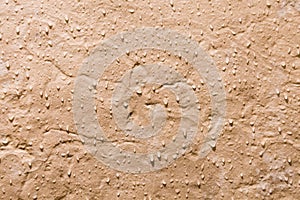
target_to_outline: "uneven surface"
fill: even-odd
[[[0,145],[0,199],[300,199],[300,122],[300,2],[296,0],[240,1],[211,0],[191,1],[184,0],[158,1],[122,1],[118,0],[102,1],[23,1],[1,0],[0,5]],[[226,90],[227,111],[224,127],[217,140],[216,147],[204,158],[199,157],[199,150],[208,131],[211,118],[210,98],[207,87],[200,74],[194,73],[194,68],[183,59],[159,50],[143,50],[122,55],[119,60],[111,64],[99,79],[95,101],[99,123],[109,139],[126,151],[146,152],[161,148],[161,142],[170,142],[179,126],[180,109],[173,94],[166,90],[156,94],[153,89],[158,85],[147,85],[140,91],[133,95],[128,106],[131,111],[131,120],[139,125],[148,126],[151,119],[151,113],[148,106],[153,104],[160,105],[168,110],[167,119],[161,133],[146,140],[130,138],[116,127],[111,111],[111,99],[116,83],[120,81],[125,72],[135,67],[137,63],[159,63],[172,67],[187,80],[199,101],[200,111],[198,133],[184,155],[176,160],[169,166],[157,171],[138,174],[133,174],[115,170],[110,168],[88,152],[79,135],[73,117],[74,83],[78,72],[84,61],[98,45],[101,41],[121,32],[143,27],[162,27],[176,31],[198,42],[200,46],[211,57],[220,73]]]

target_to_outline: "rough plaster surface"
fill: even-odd
[[[0,128],[0,199],[300,199],[300,144],[299,140],[300,88],[300,4],[298,0],[238,1],[207,0],[203,1],[66,1],[17,1],[1,0],[0,5],[0,102],[1,109]],[[138,125],[147,127],[151,122],[152,112],[148,105],[154,105],[165,111],[165,120],[158,133],[147,139],[136,138],[116,126],[112,104],[115,89],[128,70],[138,69],[137,63],[146,65],[157,64],[172,67],[191,87],[199,105],[198,131],[184,154],[169,165],[159,170],[145,173],[128,173],[114,170],[91,153],[80,136],[74,120],[74,91],[76,78],[85,61],[99,45],[103,41],[123,31],[131,31],[145,27],[159,27],[176,31],[197,42],[204,52],[211,57],[224,85],[226,96],[226,112],[225,121],[215,145],[205,157],[198,156],[209,130],[212,117],[212,100],[204,74],[198,74],[188,60],[158,49],[137,50],[121,56],[106,68],[96,85],[95,106],[98,122],[107,138],[124,151],[145,153],[158,150],[172,141],[180,125],[181,107],[171,90],[155,90],[161,86],[156,83],[148,83],[131,96],[128,106],[131,121]]]

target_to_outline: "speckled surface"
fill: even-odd
[[[189,1],[185,0],[157,1],[33,1],[1,0],[0,5],[0,138],[0,199],[272,199],[300,199],[300,143],[299,139],[300,89],[300,4],[298,0],[238,1],[221,0]],[[122,32],[132,31],[145,27],[158,27],[178,32],[196,42],[213,61],[222,81],[226,95],[226,113],[224,124],[215,145],[205,157],[198,156],[209,130],[212,117],[211,98],[204,75],[195,73],[195,69],[188,60],[158,49],[139,50],[126,53],[108,66],[97,82],[95,104],[98,122],[106,136],[117,146],[125,151],[144,153],[162,148],[164,141],[166,145],[173,140],[180,123],[180,108],[173,93],[167,90],[155,93],[156,84],[146,84],[143,89],[132,96],[128,105],[132,121],[141,126],[148,126],[151,120],[149,105],[160,105],[167,110],[166,121],[159,134],[144,140],[140,138],[136,139],[121,131],[114,121],[111,104],[114,90],[124,74],[141,63],[147,65],[157,63],[171,67],[187,81],[197,98],[200,110],[198,131],[183,155],[177,158],[169,165],[159,170],[136,174],[114,170],[91,153],[80,136],[74,120],[74,105],[75,81],[86,59],[90,57],[100,43]]]

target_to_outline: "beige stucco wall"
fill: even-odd
[[[1,0],[0,6],[0,199],[199,199],[300,199],[300,143],[299,139],[300,89],[300,2],[296,0],[238,1],[232,0],[207,0],[135,1],[107,0],[103,1]],[[114,92],[127,72],[141,65],[169,66],[178,73],[181,81],[186,83],[196,99],[197,112],[188,113],[194,123],[185,126],[197,129],[194,136],[187,134],[188,143],[183,154],[179,153],[177,157],[170,154],[166,166],[160,165],[160,156],[157,152],[164,151],[165,145],[181,142],[185,139],[174,139],[186,112],[173,92],[167,89],[159,90],[162,85],[156,82],[144,84],[141,89],[132,94],[128,106],[130,113],[128,120],[140,127],[154,123],[153,130],[161,125],[157,133],[145,138],[134,138],[129,129],[126,133],[115,121],[122,112],[112,105]],[[81,71],[89,67],[99,69],[93,63],[94,59],[101,65],[105,62],[104,58],[97,56],[103,41],[118,42],[110,39],[124,31],[125,38],[137,37],[135,30],[146,27],[158,27],[162,30],[173,30],[188,39],[172,38],[168,44],[187,44],[187,50],[182,56],[175,53],[181,47],[168,48],[167,44],[163,44],[161,49],[150,48],[133,50],[120,55],[112,54],[119,58],[108,65],[95,85],[95,101],[75,104],[89,92],[79,90],[75,83],[85,83],[85,79],[79,79]],[[123,152],[150,156],[140,173],[135,173],[124,164],[116,170],[110,162],[118,159],[114,153],[109,155],[109,162],[102,157],[104,143],[112,143]],[[86,126],[100,127],[107,140],[101,143],[101,138],[89,141],[89,136],[95,133],[87,133],[87,137],[83,136],[87,131]],[[198,73],[196,63],[186,57],[193,56],[196,50],[204,68],[212,72],[212,76]],[[148,39],[153,32],[154,41],[149,40],[135,45],[155,45],[159,33],[150,29],[141,35]],[[159,105],[164,120],[151,121],[153,105]],[[221,86],[217,93],[218,98],[213,97],[212,86],[206,81],[218,76],[214,81]],[[147,75],[170,77],[154,66],[142,79],[146,79]],[[140,160],[125,156],[120,162],[131,162],[133,168],[139,165]],[[98,123],[85,121],[86,117],[96,111]],[[211,133],[216,126],[213,119],[220,119],[221,124],[213,137]],[[200,49],[192,49],[186,42],[192,40]],[[91,112],[83,109],[86,105],[93,105]],[[81,118],[87,126],[75,124]],[[222,105],[227,112],[223,116]],[[136,71],[137,77],[144,72]],[[129,40],[127,45],[136,44]]]

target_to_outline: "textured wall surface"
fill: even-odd
[[[127,1],[115,0],[93,1],[84,0],[70,1],[41,0],[0,0],[0,199],[185,199],[300,199],[300,2],[296,0],[172,0],[168,1],[156,0]],[[91,101],[86,97],[94,95]]]

